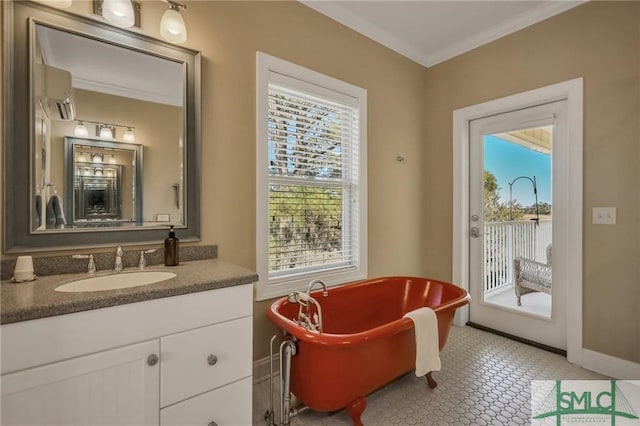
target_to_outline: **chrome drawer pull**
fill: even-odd
[[[157,355],[155,354],[150,354],[147,359],[147,363],[149,366],[153,366],[157,364],[159,359]]]
[[[215,365],[218,361],[218,357],[212,354],[208,356],[207,360],[209,365],[211,366]]]

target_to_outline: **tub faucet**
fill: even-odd
[[[114,265],[114,271],[116,272],[120,272],[124,269],[123,265],[122,256],[124,255],[122,247],[119,244],[116,248],[115,260]]]
[[[328,292],[327,287],[324,281],[319,279],[315,279],[310,282],[308,286],[306,294],[309,296],[314,286],[317,284],[321,285],[323,291],[322,294],[324,297],[328,297]]]

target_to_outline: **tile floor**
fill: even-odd
[[[513,425],[530,424],[530,380],[568,379],[579,380],[602,379],[606,377],[570,364],[561,356],[486,332],[469,327],[453,327],[446,345],[441,354],[442,370],[433,374],[439,386],[433,390],[428,388],[423,378],[416,378],[412,372],[367,397],[368,407],[361,418],[366,426],[414,425]],[[352,425],[344,410],[332,415],[310,411],[304,412],[290,421],[292,426],[315,425]],[[269,382],[267,380],[254,385],[254,425],[264,425],[263,416],[269,405]],[[277,412],[275,420],[280,420]]]

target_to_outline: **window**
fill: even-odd
[[[357,87],[268,55],[258,52],[257,59],[257,201],[256,215],[258,287],[257,298],[262,300],[283,295],[295,290],[304,290],[311,279],[321,278],[330,286],[366,277],[366,90]]]

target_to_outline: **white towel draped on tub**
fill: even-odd
[[[423,307],[403,315],[409,318],[414,322],[414,326],[416,341],[416,366],[415,373],[418,378],[432,371],[438,371],[442,368],[439,353],[438,324],[436,314],[431,308]]]

